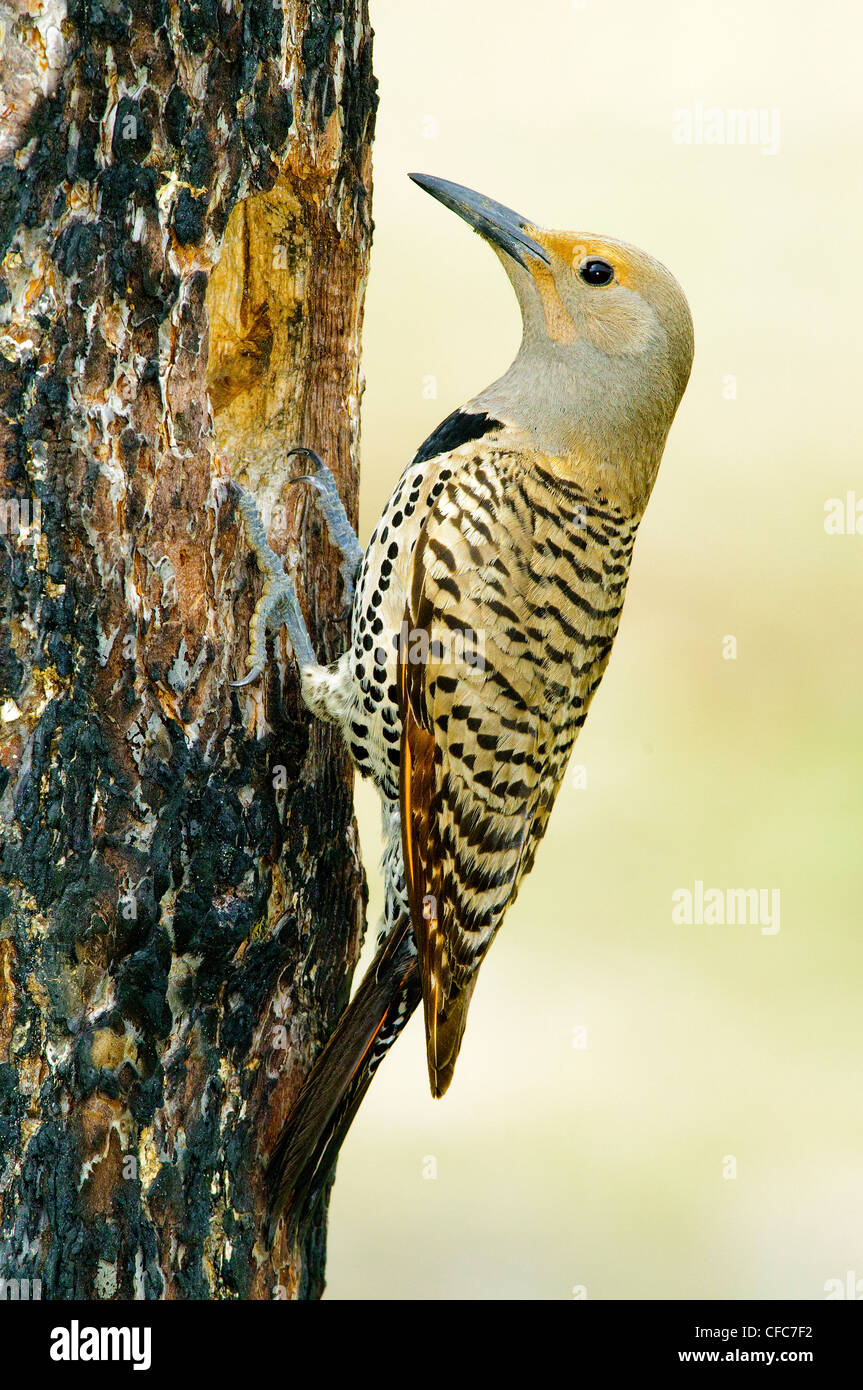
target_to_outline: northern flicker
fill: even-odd
[[[285,622],[299,663],[303,698],[314,715],[339,725],[359,773],[372,778],[382,798],[386,908],[376,959],[309,1075],[270,1161],[272,1234],[283,1210],[292,1222],[319,1196],[376,1067],[422,999],[432,1095],[444,1095],[452,1076],[480,966],[534,858],[579,730],[607,665],[620,619],[635,536],[655,479],[666,439],[692,367],[693,329],[685,296],[672,275],[648,254],[610,237],[543,230],[509,209],[458,184],[414,174],[414,181],[470,224],[498,255],[515,290],[523,320],[522,344],[509,370],[445,420],[422,445],[398,481],[363,555],[351,530],[330,472],[312,452],[314,485],[332,537],[342,549],[346,597],[351,600],[351,647],[328,667],[316,663],[291,578],[269,547],[250,495],[240,497],[250,539],[268,579],[253,621],[246,684],[264,669],[267,631]]]

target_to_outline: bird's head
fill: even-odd
[[[523,335],[519,353],[507,373],[469,403],[531,434],[537,447],[548,453],[585,459],[601,471],[619,494],[642,506],[647,500],[670,426],[689,377],[693,353],[693,327],[688,305],[679,284],[663,265],[637,248],[609,237],[545,230],[501,204],[457,184],[413,173],[411,179],[469,223],[495,249],[514,287],[522,311]]]

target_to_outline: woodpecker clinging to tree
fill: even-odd
[[[669,429],[689,376],[694,344],[685,295],[668,271],[645,253],[611,238],[542,230],[491,199],[444,180],[412,174],[414,181],[467,221],[494,248],[512,283],[524,318],[522,344],[509,370],[435,429],[403,472],[363,555],[345,515],[331,473],[308,449],[317,469],[311,474],[332,538],[342,549],[346,602],[351,602],[351,647],[330,666],[317,665],[290,576],[270,549],[251,496],[242,493],[239,504],[266,581],[252,624],[247,683],[264,669],[267,631],[285,623],[299,664],[303,697],[313,714],[339,725],[359,771],[373,779],[382,799],[385,836],[386,911],[377,957],[305,1083],[269,1163],[273,1189],[271,1232],[284,1209],[293,1221],[321,1191],[376,1066],[422,998],[432,1095],[441,1096],[450,1083],[480,965],[537,851],[575,739],[607,664],[619,622],[635,535],[653,485]]]

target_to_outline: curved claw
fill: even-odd
[[[343,589],[343,603],[346,616],[351,614],[356,579],[363,553],[340,497],[336,480],[332,472],[316,452],[304,446],[297,446],[288,450],[288,456],[302,454],[313,460],[318,470],[316,474],[307,474],[291,480],[289,486],[299,483],[311,484],[319,494],[319,503],[332,543],[341,554],[340,572]]]
[[[230,688],[241,688],[249,685],[255,681],[263,674],[265,667],[257,663],[256,665],[243,679],[235,682],[229,682]]]
[[[293,446],[286,453],[286,458],[301,454],[310,458],[314,461],[318,468],[330,472],[320,455],[313,450],[305,446]],[[297,479],[296,481],[301,481],[301,479]]]

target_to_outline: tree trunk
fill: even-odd
[[[304,467],[284,454],[293,443],[314,447],[334,468],[350,513],[356,514],[360,331],[370,236],[370,145],[376,104],[366,0],[0,0],[4,39],[0,189],[0,600],[0,812],[3,840],[0,898],[0,1277],[20,1293],[40,1280],[43,1299],[316,1297],[324,1287],[325,1211],[301,1230],[294,1248],[266,1248],[263,1164],[310,1064],[345,1004],[362,937],[365,899],[346,755],[331,727],[310,723],[299,701],[295,663],[279,637],[270,676],[240,692],[228,685],[245,673],[249,621],[261,584],[227,478],[257,492],[273,546],[297,566],[318,657],[331,660],[345,644],[338,566],[307,488],[288,484]]]

